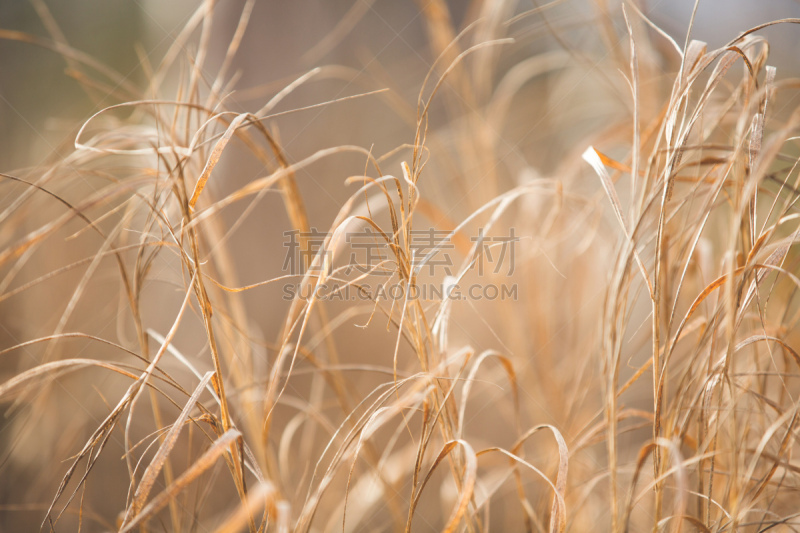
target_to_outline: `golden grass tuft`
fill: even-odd
[[[6,417],[0,425],[0,530],[292,532],[341,531],[787,531],[799,528],[796,446],[800,368],[798,235],[800,83],[770,66],[766,27],[795,31],[796,19],[780,20],[744,31],[716,50],[690,36],[678,43],[649,20],[640,3],[586,3],[580,22],[558,1],[531,8],[500,0],[472,3],[458,24],[445,1],[418,2],[417,24],[424,32],[430,64],[409,99],[407,81],[372,63],[363,71],[319,63],[372,11],[374,2],[356,2],[329,34],[312,36],[302,60],[320,64],[274,86],[237,92],[236,57],[247,53],[244,35],[257,3],[248,0],[221,52],[213,31],[224,2],[203,1],[158,64],[141,63],[147,82],[141,86],[70,46],[43,1],[33,2],[50,37],[0,29],[0,38],[44,47],[63,57],[69,73],[99,108],[75,130],[73,149],[40,165],[0,175],[0,316],[22,320],[0,352],[0,397]],[[368,126],[382,146],[347,144],[344,129],[324,131],[298,150],[279,127],[333,108]],[[497,286],[514,283],[514,298],[453,298],[457,286]],[[358,262],[351,235],[368,230],[380,262]],[[515,235],[513,272],[483,269],[502,254],[502,236]],[[286,232],[294,231],[303,254],[294,271],[281,270]],[[404,126],[387,131],[358,110],[379,107]],[[302,100],[304,89],[334,81],[344,86],[313,103]],[[418,232],[435,231],[442,239],[423,251],[414,244]],[[442,289],[426,300],[407,296],[423,286]],[[375,296],[391,285],[404,289],[405,298]],[[327,203],[320,183],[337,186],[340,196]],[[436,260],[456,258],[446,276]],[[578,46],[573,31],[588,36]]]

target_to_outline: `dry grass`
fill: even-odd
[[[50,38],[0,30],[0,37],[48,47],[65,58],[69,72],[103,108],[76,130],[74,151],[45,165],[3,175],[0,215],[0,304],[4,316],[20,315],[19,339],[3,348],[2,521],[7,530],[232,531],[780,531],[800,529],[797,425],[800,389],[798,218],[798,108],[793,105],[800,83],[769,66],[767,43],[754,27],[715,51],[696,41],[676,42],[653,26],[634,3],[586,5],[583,46],[570,40],[572,19],[558,16],[560,1],[532,9],[499,0],[476,3],[458,28],[442,0],[418,3],[434,62],[413,102],[385,71],[316,103],[288,106],[294,94],[320,79],[355,77],[347,68],[326,66],[302,72],[247,111],[230,105],[235,60],[254,2],[248,2],[222,62],[208,63],[215,2],[203,2],[159,65],[143,64],[149,82],[141,88],[69,46],[42,2],[35,2]],[[337,144],[337,131],[326,132],[329,143],[298,157],[286,151],[277,122],[338,105],[355,114],[366,101],[378,101],[407,126],[392,150]],[[517,299],[465,301],[442,298],[339,301],[323,288],[392,283],[405,288],[454,283],[518,284]],[[487,247],[470,236],[510,234],[520,236],[513,273],[478,272]],[[301,248],[313,248],[307,233],[324,222],[325,242],[292,273],[274,267],[287,251],[279,243],[285,230],[299,230]],[[451,278],[427,270],[440,251],[415,249],[413,231],[440,230],[455,262]],[[348,232],[370,229],[384,260],[354,272]],[[369,7],[357,2],[339,26],[306,54],[314,62],[349,33]],[[341,185],[345,199],[334,213],[319,212],[307,178]],[[252,257],[266,241],[277,261],[254,265]],[[531,55],[531,42],[552,38],[553,50]],[[281,300],[281,287],[290,283],[300,288],[292,302]],[[245,163],[263,169],[255,179],[237,174]],[[267,225],[250,215],[276,208]]]

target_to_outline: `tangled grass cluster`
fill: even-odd
[[[158,65],[142,64],[148,80],[143,88],[68,45],[49,18],[50,38],[2,30],[0,36],[45,47],[64,57],[70,75],[104,106],[77,129],[70,155],[2,176],[0,203],[0,310],[15,340],[2,348],[0,525],[7,531],[297,531],[784,531],[800,529],[797,426],[800,389],[798,214],[798,82],[769,67],[769,45],[754,27],[714,51],[690,37],[679,43],[651,22],[636,1],[612,7],[598,0],[582,47],[570,39],[570,24],[555,16],[561,1],[530,9],[507,0],[478,1],[457,26],[443,0],[419,1],[432,63],[415,101],[377,75],[368,84],[346,67],[320,66],[299,74],[248,110],[233,104],[236,59],[255,1],[249,0],[219,62],[209,60],[217,2],[201,4]],[[375,101],[402,121],[389,150],[337,143],[337,130],[327,132],[328,144],[294,156],[281,139],[279,123],[336,106],[379,131],[382,126],[358,115],[365,101]],[[322,79],[348,80],[347,91],[303,106],[287,106],[293,95]],[[455,299],[453,286],[514,286],[509,298]],[[340,183],[347,199],[328,212],[305,182]],[[513,272],[480,267],[500,256],[502,237],[516,235]],[[348,236],[367,231],[381,261],[360,261]],[[362,290],[356,300],[333,298],[343,290],[392,285],[407,296],[390,299]],[[332,47],[368,8],[357,4],[320,46]],[[287,231],[304,253],[294,271],[281,270]],[[442,236],[425,251],[414,245],[414,231]],[[432,298],[408,297],[422,285],[444,287]],[[452,260],[446,274],[431,266],[445,251]],[[543,35],[556,46],[532,54]]]

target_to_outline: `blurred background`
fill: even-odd
[[[393,82],[404,81],[398,89],[405,98],[415,98],[422,79],[435,58],[430,57],[424,22],[419,7],[424,1],[330,0],[283,2],[266,0],[255,3],[250,26],[232,70],[240,74],[232,100],[244,106],[257,105],[283,82],[317,65],[333,64],[346,66],[378,77],[384,68]],[[197,8],[199,2],[184,0],[161,2],[154,0],[74,0],[69,2],[12,0],[0,3],[1,28],[48,38],[48,32],[37,11],[44,4],[69,45],[108,65],[136,84],[145,80],[140,54],[156,65]],[[31,44],[3,40],[0,44],[0,129],[4,171],[34,165],[66,142],[75,125],[100,109],[86,98],[78,83],[65,74],[66,62],[58,54]],[[767,21],[800,16],[800,5],[795,1],[701,0],[691,37],[708,42],[710,48],[717,48],[744,30]],[[579,29],[592,26],[604,7],[614,16],[613,24],[620,25],[620,4],[601,0],[596,5],[582,1],[563,1],[546,12],[553,22],[575,28],[567,37],[577,43],[595,37]],[[649,1],[640,4],[650,19],[683,45],[694,1]],[[222,0],[217,3],[209,74],[221,60],[244,7],[244,0]],[[796,73],[795,51],[800,43],[797,32],[785,25],[762,30],[773,48],[769,62],[788,75]],[[346,136],[359,131],[372,143],[396,136],[388,117],[377,115],[372,122],[362,118],[336,123]],[[558,45],[539,19],[526,28],[525,46],[535,53]],[[456,23],[478,10],[480,1],[446,2]],[[314,137],[305,125],[321,120],[320,131],[331,122],[328,110],[310,117],[296,129],[304,131],[303,140]],[[521,2],[508,9],[513,16],[538,4]],[[377,122],[389,128],[374,127]]]

